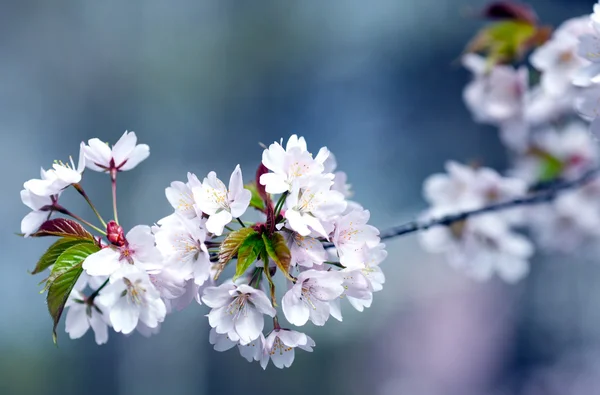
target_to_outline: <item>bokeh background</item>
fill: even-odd
[[[184,180],[186,172],[229,174],[238,162],[250,179],[260,159],[259,141],[265,143],[296,133],[306,136],[312,151],[326,145],[334,152],[354,187],[355,199],[371,210],[373,224],[382,228],[412,219],[424,206],[420,193],[423,178],[442,169],[445,160],[477,161],[502,170],[506,165],[505,154],[494,129],[473,123],[461,100],[461,90],[470,77],[456,62],[465,43],[482,24],[472,15],[486,2],[477,0],[415,0],[258,2],[181,0],[93,1],[2,0],[0,11],[0,156],[3,160],[0,214],[4,220],[0,236],[0,394],[288,394],[457,395],[590,395],[600,389],[600,258],[540,254],[533,260],[531,276],[516,286],[495,281],[480,285],[451,270],[440,258],[422,252],[414,236],[388,242],[390,256],[383,266],[388,281],[371,308],[362,313],[346,308],[343,324],[332,320],[323,328],[305,327],[318,344],[313,354],[299,352],[292,368],[282,371],[245,362],[235,350],[217,354],[208,343],[206,308],[196,305],[168,317],[159,334],[153,337],[111,335],[108,345],[96,346],[90,334],[74,342],[61,330],[58,349],[51,341],[51,322],[36,278],[27,273],[48,244],[48,240],[23,240],[14,235],[28,209],[18,200],[22,183],[55,160],[77,155],[79,142],[96,136],[114,143],[126,129],[136,131],[141,141],[151,146],[151,158],[120,178],[120,218],[125,225],[150,224],[171,212],[163,190],[173,180]],[[568,18],[592,12],[593,0],[531,0],[543,22],[555,25]],[[109,178],[89,172],[83,183],[103,212],[110,213]],[[66,195],[74,210],[89,215],[77,197]]]

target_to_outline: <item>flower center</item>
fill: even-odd
[[[144,304],[144,300],[143,295],[146,291],[146,289],[140,286],[141,280],[136,280],[135,283],[127,278],[123,278],[124,281],[127,287],[126,291],[125,291],[130,301],[137,306],[140,306]]]

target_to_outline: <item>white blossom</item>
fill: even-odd
[[[312,352],[315,343],[310,337],[303,333],[287,329],[275,329],[266,337],[263,354],[261,358],[261,365],[265,370],[270,359],[276,367],[281,369],[285,367],[290,367],[294,360],[295,356],[295,348],[299,348],[308,352]]]
[[[331,239],[337,250],[341,263],[346,266],[354,259],[357,252],[362,248],[364,243],[371,248],[379,244],[379,231],[374,227],[367,224],[370,217],[370,211],[361,209],[359,210],[354,210],[344,215],[339,217],[334,221],[335,229]]]
[[[529,259],[534,253],[533,245],[524,237],[513,232],[502,217],[494,214],[486,214],[455,223],[449,227],[438,226],[420,233],[421,244],[427,251],[435,253],[444,253],[450,265],[481,281],[489,279],[496,273],[504,280],[511,283],[521,280],[529,271]],[[438,217],[433,209],[429,214]]]
[[[585,34],[591,34],[593,31],[590,25],[588,16],[584,16],[567,20],[555,30],[550,40],[539,47],[531,54],[530,59],[531,64],[542,73],[540,82],[542,87],[551,95],[555,97],[567,94],[573,91],[573,81],[581,68],[589,64],[589,61],[579,55],[579,37]]]
[[[97,297],[92,304],[88,303],[86,298],[81,291],[77,289],[73,289],[65,305],[67,309],[65,324],[65,329],[71,339],[77,339],[82,337],[91,327],[94,333],[95,340],[98,345],[105,344],[108,340],[108,319],[109,309],[101,304]]]
[[[127,233],[125,245],[120,247],[112,245],[107,246],[95,253],[87,257],[82,266],[89,276],[109,276],[126,266],[135,265],[145,270],[154,270],[162,268],[162,257],[155,245],[155,240],[150,227],[143,225],[138,225],[133,228]]]
[[[84,144],[81,143],[79,159],[77,167],[76,167],[71,157],[70,163],[65,163],[57,161],[53,164],[52,168],[46,171],[42,169],[41,179],[34,179],[27,181],[24,185],[25,189],[36,195],[47,197],[57,195],[65,188],[69,186],[80,182],[85,168],[85,161],[83,148]]]
[[[579,176],[597,165],[599,160],[598,146],[588,131],[588,127],[581,122],[571,122],[560,128],[547,128],[538,132],[532,142],[532,147],[529,153],[517,159],[512,174],[533,184],[548,177],[560,177],[571,179]],[[550,170],[558,174],[546,174],[549,170],[550,165]]]
[[[38,196],[25,189],[20,192],[22,202],[32,210],[32,211],[23,218],[21,222],[21,231],[26,238],[38,230],[41,225],[48,219],[51,212],[43,208],[50,207],[53,203],[53,198],[46,196]]]
[[[244,188],[241,170],[238,164],[235,169],[230,178],[228,190],[221,180],[218,179],[215,172],[210,172],[203,182],[201,187],[197,187],[193,188],[193,194],[198,209],[210,216],[205,226],[208,231],[218,236],[222,234],[225,226],[235,218],[239,218],[248,208],[251,197],[251,192]]]
[[[205,289],[201,300],[212,309],[208,315],[209,323],[219,334],[227,334],[231,340],[239,342],[244,345],[258,338],[264,327],[263,313],[274,318],[276,312],[271,303],[263,291],[256,289],[244,284],[238,285],[231,283],[225,283],[217,287],[210,287]]]
[[[322,176],[311,178],[309,185],[301,189],[296,185],[287,198],[285,204],[286,209],[284,215],[290,228],[303,236],[307,236],[311,233],[311,229],[321,236],[327,238],[329,233],[325,228],[330,226],[332,219],[346,210],[347,203],[341,193],[330,189],[332,182],[329,178]]]
[[[170,187],[166,188],[165,193],[168,200],[178,214],[179,214],[186,218],[190,219],[201,216],[201,211],[199,214],[194,200],[193,189],[201,187],[202,183],[198,179],[196,175],[188,172],[187,176],[188,178],[188,182],[184,183],[180,181],[175,181],[171,183]]]
[[[308,236],[303,236],[296,232],[290,232],[284,232],[291,256],[291,266],[299,265],[309,268],[314,266],[312,265],[320,265],[327,260],[327,253],[321,242],[314,237]]]
[[[342,284],[344,280],[342,275],[338,272],[320,271],[311,269],[300,273],[295,283],[282,299],[282,308],[287,320],[294,325],[301,326],[305,324],[309,319],[316,325],[321,326],[325,324],[330,314],[330,309],[329,302],[339,297],[344,292],[344,288]]]
[[[494,66],[490,69],[483,58],[473,54],[468,54],[463,57],[463,65],[474,74],[474,79],[466,87],[463,93],[463,99],[477,122],[495,125],[500,127],[502,140],[511,148],[521,152],[527,144],[529,132],[529,126],[524,118],[525,101],[528,90],[528,73],[527,68],[523,67],[516,69],[511,66],[501,65]]]
[[[149,147],[145,144],[137,144],[137,135],[133,132],[125,131],[123,135],[111,149],[109,145],[96,138],[90,139],[87,145],[83,145],[86,161],[86,165],[90,170],[102,172],[106,172],[127,171],[132,169],[149,156]]]
[[[263,151],[262,162],[272,173],[263,174],[260,178],[260,184],[265,186],[266,192],[274,194],[292,191],[294,187],[299,188],[304,187],[309,181],[312,176],[323,174],[324,168],[324,163],[329,155],[329,151],[323,146],[315,158],[307,151],[306,140],[302,137],[298,138],[296,135],[292,135],[287,142],[285,150],[282,146],[283,140],[279,143],[276,142],[270,145],[269,148]]]
[[[242,357],[243,357],[249,362],[260,361],[263,355],[265,339],[262,332],[257,339],[253,340],[247,344],[243,345],[236,341],[232,341],[227,334],[220,334],[213,328],[212,328],[209,335],[209,342],[213,345],[215,350],[221,352],[229,350],[237,345],[239,351]]]
[[[133,265],[128,265],[115,272],[110,278],[110,284],[106,286],[98,297],[100,303],[110,308],[110,321],[115,331],[127,334],[132,332],[140,322],[150,328],[155,328],[164,320],[166,313],[166,307],[159,292],[152,283],[147,273]]]
[[[205,242],[207,236],[203,225],[203,221],[197,218],[187,219],[176,213],[157,221],[160,226],[154,231],[156,246],[164,258],[167,265],[171,266],[175,270],[179,272],[179,276],[185,281],[193,277],[197,284],[201,285],[209,278],[211,266],[209,254]]]

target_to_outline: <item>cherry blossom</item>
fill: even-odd
[[[135,265],[145,270],[159,269],[162,264],[162,257],[155,245],[155,240],[150,227],[143,225],[138,225],[130,230],[126,236],[126,241],[123,246],[110,245],[95,253],[87,257],[83,263],[83,269],[91,276],[109,276],[126,266]]]
[[[189,219],[202,215],[196,210],[196,204],[194,200],[193,189],[201,187],[202,183],[198,180],[197,176],[192,173],[187,173],[188,182],[184,183],[180,181],[175,181],[171,183],[170,187],[166,188],[165,193],[168,200],[177,213]]]
[[[380,240],[379,235],[379,231],[374,227],[367,224],[371,214],[368,210],[360,209],[358,210],[353,210],[346,214],[335,219],[335,230],[331,239],[336,248],[342,264],[348,266],[351,260],[355,258],[356,252],[362,248],[364,243],[369,247],[374,247],[379,244]]]
[[[490,69],[483,58],[473,54],[468,54],[463,57],[463,65],[474,74],[474,79],[465,89],[463,93],[463,99],[477,122],[495,125],[500,127],[501,137],[510,148],[520,151],[524,149],[529,135],[529,126],[524,117],[525,102],[528,89],[528,70],[524,67],[516,69],[511,66],[499,65],[494,66]]]
[[[267,173],[260,176],[260,183],[265,186],[267,192],[275,194],[292,191],[294,187],[299,188],[304,187],[309,181],[312,176],[323,174],[324,168],[324,163],[329,155],[329,151],[324,147],[320,150],[315,158],[308,152],[306,142],[303,137],[298,138],[296,135],[292,135],[287,142],[285,150],[282,146],[283,140],[279,143],[276,142],[270,145],[268,149],[264,150],[262,158],[262,163],[273,173]]]
[[[79,159],[77,168],[72,159],[67,164],[58,161],[53,164],[52,168],[46,171],[42,169],[41,174],[41,179],[33,179],[28,181],[24,184],[24,188],[34,194],[39,196],[43,196],[47,197],[57,195],[65,188],[69,186],[80,182],[85,168],[85,164],[84,151],[82,142],[81,146]]]
[[[285,203],[286,210],[285,217],[290,228],[303,236],[307,236],[311,233],[311,229],[318,234],[327,238],[329,232],[325,229],[331,224],[327,223],[334,217],[344,212],[347,205],[343,195],[339,192],[331,190],[332,181],[328,177],[319,176],[311,179],[309,184],[305,187],[301,189],[296,185],[288,197]]]
[[[420,234],[421,245],[428,251],[434,253],[444,253],[450,265],[481,281],[489,279],[496,273],[504,280],[511,283],[522,279],[529,271],[529,259],[533,254],[533,246],[528,239],[512,231],[502,217],[493,214],[480,216],[461,223],[457,223],[449,227],[435,227]]]
[[[295,356],[295,347],[312,353],[315,342],[306,334],[288,329],[274,329],[266,338],[263,354],[261,358],[261,365],[265,370],[270,359],[276,367],[281,369],[285,367],[290,367],[294,360]]]
[[[264,326],[263,314],[274,317],[276,312],[266,295],[261,291],[244,284],[238,285],[231,283],[225,283],[217,287],[210,287],[205,289],[201,300],[212,309],[208,316],[210,325],[220,334],[227,334],[231,340],[238,341],[244,345],[258,338]]]
[[[218,236],[222,234],[225,226],[235,218],[239,218],[248,208],[251,197],[251,192],[243,187],[243,182],[242,173],[238,164],[230,177],[229,190],[220,179],[218,179],[215,172],[210,172],[203,182],[201,187],[196,187],[192,189],[195,201],[198,209],[210,216],[205,226],[208,231]]]
[[[325,324],[330,314],[329,302],[339,297],[344,291],[343,283],[344,277],[337,272],[319,271],[310,269],[299,274],[296,282],[292,287],[284,296],[282,300],[282,308],[287,320],[294,325],[301,326],[305,324],[309,319],[316,325],[321,326]]]
[[[555,30],[550,40],[538,48],[531,54],[530,59],[531,64],[542,73],[541,78],[541,86],[551,95],[555,97],[567,94],[573,91],[573,81],[577,76],[581,68],[588,65],[589,61],[579,55],[580,51],[579,46],[579,38],[585,34],[592,34],[593,30],[590,25],[588,16],[584,16],[567,20]]]
[[[317,238],[309,236],[303,236],[296,232],[284,232],[291,255],[291,265],[294,266],[299,265],[309,268],[314,266],[312,265],[320,265],[327,260],[327,253],[321,242]]]
[[[110,283],[98,297],[100,303],[109,307],[110,311],[110,321],[115,331],[125,334],[131,333],[135,329],[139,322],[150,328],[155,328],[164,320],[166,313],[166,307],[159,292],[152,283],[147,273],[133,265],[129,265],[121,268],[110,277]]]
[[[87,145],[83,144],[83,148],[86,160],[86,166],[91,170],[101,172],[108,172],[113,173],[130,170],[134,168],[149,156],[149,147],[145,144],[137,144],[137,135],[133,132],[125,131],[123,135],[111,149],[109,145],[96,138],[90,139]]]
[[[83,336],[91,327],[94,333],[95,340],[98,345],[105,344],[108,340],[108,319],[109,309],[101,304],[96,298],[91,304],[79,289],[73,289],[65,306],[68,308],[66,315],[65,329],[71,339],[77,339]]]
[[[184,280],[193,278],[198,285],[201,285],[209,278],[211,266],[208,252],[205,242],[207,236],[204,227],[203,221],[197,218],[188,219],[176,213],[162,219],[158,223],[160,226],[153,232],[155,236],[156,246],[164,258],[167,265],[169,265],[175,270],[179,272],[179,276]]]

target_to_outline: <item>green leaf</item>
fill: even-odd
[[[95,244],[89,243],[83,243],[73,246],[65,250],[57,259],[47,283],[48,290],[47,299],[48,310],[53,320],[53,337],[55,344],[57,340],[56,329],[64,309],[65,304],[77,280],[83,271],[82,266],[83,261],[90,255],[100,250],[100,247]]]
[[[99,251],[101,249],[98,245],[90,243],[85,243],[81,244],[77,244],[70,247],[63,251],[56,260],[51,272],[46,282],[44,290],[48,290],[52,284],[54,280],[70,269],[76,262],[82,263],[85,258],[95,252]]]
[[[251,190],[251,195],[250,206],[255,208],[261,211],[265,211],[265,204],[259,192],[255,181],[250,183],[245,185],[244,188],[249,190],[250,192]]]
[[[35,237],[52,236],[67,237],[78,239],[94,240],[93,235],[88,232],[85,228],[77,222],[66,218],[56,218],[44,222],[37,231],[30,236]]]
[[[510,63],[521,58],[523,54],[536,45],[540,45],[542,38],[537,36],[542,34],[542,29],[528,22],[516,20],[505,20],[491,24],[479,32],[467,47],[467,52],[480,52],[486,54],[489,65],[492,66],[498,63]]]
[[[222,272],[229,261],[237,254],[240,247],[245,240],[250,236],[257,233],[253,228],[247,227],[249,228],[242,228],[236,231],[230,233],[221,244],[219,252],[219,258],[217,271],[214,278],[217,279]]]
[[[233,279],[235,280],[245,273],[245,272],[257,259],[265,249],[265,245],[263,240],[259,234],[255,233],[246,238],[239,248],[237,255],[236,273]]]
[[[289,271],[291,258],[291,254],[283,236],[279,233],[273,234],[270,238],[265,234],[263,232],[262,236],[267,254],[276,264],[286,277],[292,281],[295,280],[290,276]]]
[[[59,256],[67,249],[78,244],[85,243],[92,243],[92,241],[90,240],[74,239],[69,237],[63,237],[52,244],[39,260],[31,274],[37,274],[43,271],[55,263]]]

